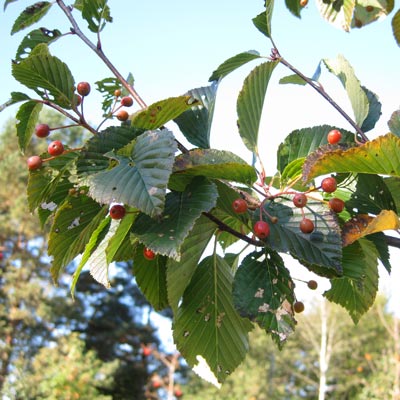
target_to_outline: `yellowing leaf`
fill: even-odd
[[[340,149],[329,151],[324,148],[320,148],[308,156],[303,168],[303,179],[306,183],[315,177],[333,172],[344,173],[350,172],[355,173],[361,173],[380,174],[394,176],[400,176],[400,137],[390,133],[379,137],[360,146],[351,148],[346,150]]]
[[[396,212],[389,210],[383,210],[378,216],[374,217],[364,214],[360,214],[353,218],[344,225],[342,231],[342,239],[344,247],[367,235],[388,230],[400,229],[400,222]]]

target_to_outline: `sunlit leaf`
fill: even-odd
[[[161,214],[164,206],[167,184],[172,168],[176,146],[173,135],[169,130],[148,131],[138,137],[130,158],[109,155],[118,163],[114,168],[100,172],[90,178],[90,195],[100,203],[119,202],[137,208],[148,215],[155,216]]]
[[[360,28],[366,25],[379,19],[381,19],[387,15],[393,10],[394,2],[393,0],[357,0],[355,7],[354,12],[352,23],[352,27]]]
[[[48,11],[52,5],[52,3],[45,1],[40,1],[26,8],[18,17],[15,21],[11,31],[11,35],[26,28],[39,21],[43,16],[47,14]],[[7,2],[4,7],[5,9]]]
[[[280,348],[283,344],[294,330],[295,325],[294,312],[292,306],[295,300],[294,291],[294,285],[289,272],[285,267],[282,258],[275,252],[262,252],[254,252],[246,256],[236,273],[233,288],[233,296],[235,306],[241,316],[249,318],[252,322],[257,322],[259,326],[267,331]]]
[[[400,8],[395,14],[392,20],[392,29],[394,37],[398,45],[400,46]]]
[[[328,60],[328,59],[323,60],[329,71],[338,77],[346,91],[349,99],[351,103],[356,123],[360,126],[364,123],[369,113],[369,103],[366,91],[362,87],[354,72],[353,68],[347,60],[341,55],[340,55],[335,59]]]
[[[308,157],[303,170],[303,180],[308,181],[317,176],[327,174],[334,171],[341,173],[351,172],[354,173],[380,174],[394,176],[400,176],[400,138],[390,133],[379,137],[362,145],[345,150],[337,149],[326,153],[323,149],[317,150]]]
[[[133,115],[131,119],[131,124],[136,128],[148,129],[147,130],[160,128],[166,123],[176,118],[184,112],[194,106],[199,104],[199,101],[191,96],[180,96],[178,97],[172,97],[152,104],[143,110],[140,111]]]
[[[294,74],[281,78],[279,81],[280,84],[294,84],[301,85],[303,86],[307,84],[307,82],[297,74]]]
[[[342,228],[342,234],[343,246],[347,246],[359,239],[367,235],[388,230],[395,230],[400,228],[400,223],[399,218],[396,213],[390,210],[383,210],[380,214],[374,217],[364,214],[357,215],[350,220],[346,222]]]
[[[216,81],[220,80],[235,70],[239,68],[245,64],[256,59],[260,59],[260,54],[254,50],[244,52],[236,55],[230,58],[225,61],[214,71],[208,81]]]
[[[244,143],[249,150],[253,152],[257,150],[259,129],[264,103],[267,87],[273,71],[279,62],[267,62],[258,66],[247,76],[245,80],[237,101],[238,125],[240,135]]]
[[[356,3],[356,0],[329,1],[323,0],[317,0],[317,6],[322,17],[336,27],[345,31],[349,31]]]
[[[258,17],[253,18],[253,22],[257,29],[270,39],[271,37],[271,23],[274,5],[274,0],[266,0],[265,2],[265,6],[266,10],[262,13],[257,16]]]
[[[190,283],[185,292],[173,325],[174,340],[180,353],[184,356],[189,365],[193,366],[199,363],[199,357],[203,358],[218,381],[223,382],[243,360],[248,349],[248,332],[252,327],[250,323],[239,316],[232,303],[232,289],[233,275],[230,267],[220,256],[216,255],[204,259],[197,268]]]
[[[343,277],[331,280],[331,289],[324,293],[327,299],[340,305],[347,309],[354,322],[357,323],[361,317],[372,305],[375,299],[378,288],[378,271],[377,252],[373,243],[365,240],[361,240],[343,249]]]

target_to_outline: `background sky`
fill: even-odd
[[[251,19],[263,10],[264,1],[205,0],[194,2],[183,0],[122,1],[110,0],[109,3],[114,22],[106,26],[102,35],[103,50],[125,77],[130,71],[135,79],[135,87],[147,104],[172,96],[180,95],[193,88],[207,85],[209,76],[226,59],[241,52],[254,49],[266,56],[270,55],[271,43],[253,25]],[[312,76],[321,58],[333,58],[342,53],[352,65],[361,83],[380,97],[383,114],[375,129],[367,135],[371,138],[388,132],[387,123],[391,113],[400,106],[399,83],[400,51],[393,37],[389,18],[350,33],[340,31],[320,18],[313,0],[303,12],[301,21],[290,14],[282,1],[277,1],[272,26],[272,33],[281,55],[308,76]],[[345,120],[319,95],[310,88],[278,84],[279,78],[292,73],[279,65],[270,81],[260,133],[260,153],[268,173],[276,172],[276,151],[279,144],[291,130],[323,124],[329,124],[351,129]],[[241,143],[236,126],[236,99],[244,78],[258,63],[253,62],[225,78],[219,87],[212,134],[212,147],[234,151],[250,163],[251,156]],[[34,2],[21,0],[9,5],[5,12],[0,11],[0,77],[1,81],[0,104],[8,100],[10,91],[29,92],[11,77],[11,61],[21,40],[34,27],[10,36],[11,27],[22,10]],[[51,45],[51,52],[68,64],[77,82],[88,81],[94,86],[95,81],[112,75],[93,52],[76,37],[69,35]],[[337,78],[323,70],[321,82],[328,93],[352,115],[350,105]],[[395,283],[400,281],[399,250],[392,252],[393,273],[391,279],[384,278],[387,274],[382,272],[382,284],[390,291],[395,307],[400,303],[400,291]],[[35,26],[68,32],[70,25],[58,7],[54,6],[46,17]],[[87,118],[96,126],[101,120],[100,96],[93,92],[85,101]],[[0,126],[16,114],[17,105],[0,112]],[[307,279],[311,276],[302,266],[296,277]]]

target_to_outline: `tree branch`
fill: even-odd
[[[392,247],[400,248],[400,238],[398,238],[390,236],[385,235],[385,239],[387,244]]]

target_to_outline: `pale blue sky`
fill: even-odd
[[[136,80],[136,88],[148,104],[161,99],[182,94],[192,88],[206,85],[213,70],[226,59],[243,51],[254,49],[267,56],[270,52],[271,44],[253,25],[251,19],[262,11],[264,1],[205,0],[194,2],[183,0],[124,1],[109,0],[114,22],[106,27],[102,35],[103,50],[125,76],[131,71]],[[349,60],[362,84],[377,93],[383,105],[383,115],[372,136],[387,133],[386,123],[392,112],[400,106],[399,84],[400,50],[392,36],[390,21],[391,17],[350,33],[343,32],[331,26],[320,18],[313,0],[303,12],[301,21],[294,17],[285,8],[283,0],[277,0],[272,30],[275,41],[282,55],[307,75],[311,76],[321,58],[333,58],[341,53]],[[282,66],[277,71],[270,83],[265,109],[266,114],[261,127],[260,151],[268,173],[274,173],[276,165],[275,156],[277,146],[292,129],[328,123],[350,129],[346,122],[317,94],[310,88],[277,85],[279,78],[290,73]],[[241,145],[236,126],[235,101],[245,76],[257,63],[253,63],[227,77],[220,86],[214,124],[212,145],[218,148],[228,148],[250,161],[250,155]],[[20,0],[9,5],[5,13],[0,11],[0,74],[2,86],[0,104],[6,101],[10,92],[14,90],[29,92],[15,82],[10,73],[11,60],[20,41],[33,27],[11,37],[9,33],[15,19],[24,8],[34,3]],[[68,64],[77,82],[86,81],[91,83],[112,75],[77,37],[69,36],[51,45],[51,52]],[[321,81],[326,90],[345,107],[351,116],[351,110],[338,80],[324,70]],[[55,6],[36,27],[57,28],[64,32],[69,30],[69,25],[59,9]],[[100,96],[93,93],[85,101],[89,117],[96,125],[100,120]],[[17,106],[0,113],[0,125],[17,112]],[[400,256],[398,252],[393,254],[393,261]]]

